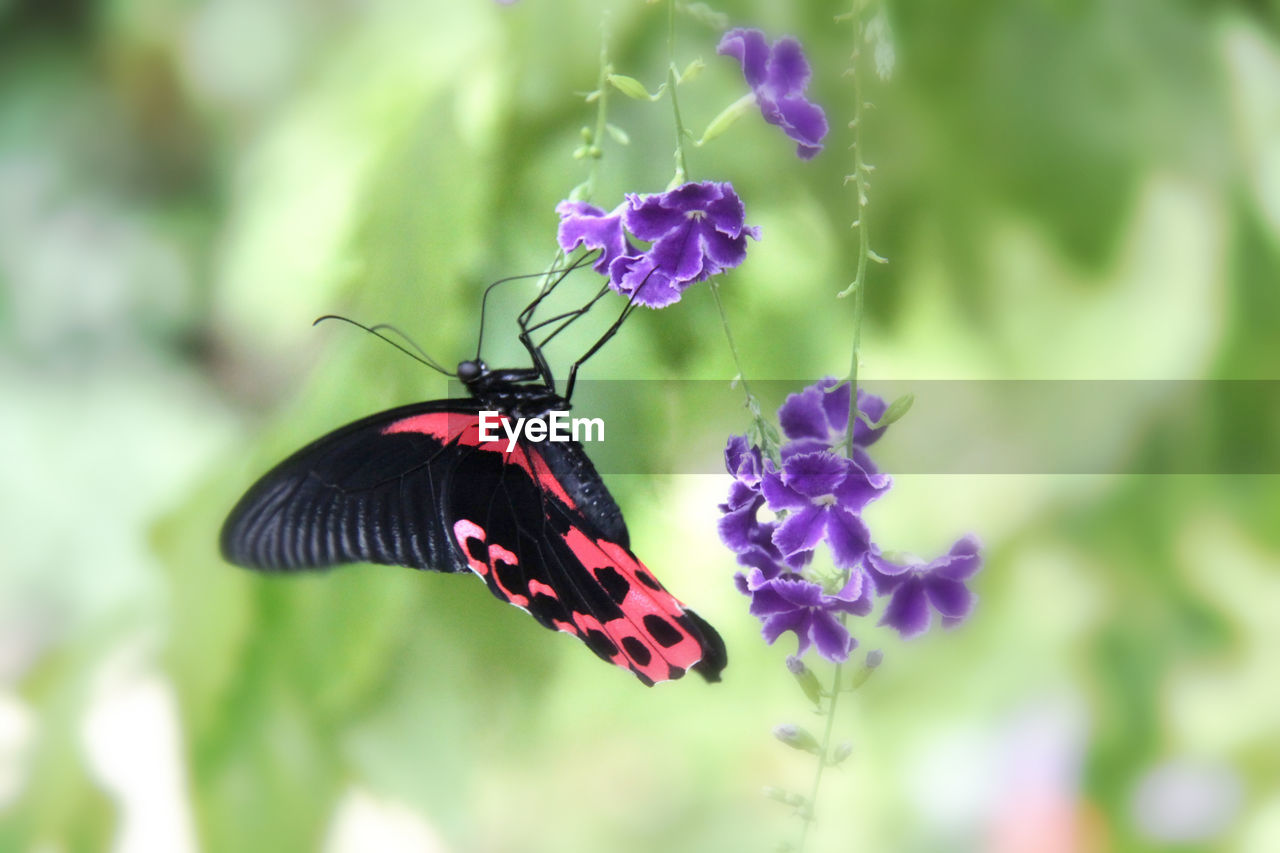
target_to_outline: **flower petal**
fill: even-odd
[[[870,421],[875,422],[884,416],[887,409],[887,403],[879,396],[859,389],[858,396],[858,403],[859,409]],[[887,427],[871,430],[860,418],[855,425],[854,438],[854,444],[863,447],[871,445],[882,436]]]
[[[913,576],[900,586],[893,594],[879,624],[888,625],[898,631],[905,640],[923,634],[928,628],[931,621],[930,610],[921,583]]]
[[[757,511],[764,502],[762,497],[726,512],[718,521],[717,528],[721,540],[725,546],[736,553],[740,553],[754,545],[752,534],[757,525]]]
[[[809,635],[821,656],[833,662],[839,663],[846,660],[856,643],[847,630],[834,615],[824,610],[819,610],[812,613],[809,625]]]
[[[716,49],[718,54],[734,57],[739,60],[746,81],[753,89],[763,84],[767,77],[767,66],[770,50],[763,32],[757,29],[747,29],[737,28],[725,33]]]
[[[778,420],[784,434],[790,439],[815,439],[827,442],[830,437],[830,429],[828,417],[822,406],[822,391],[810,385],[802,391],[790,394],[778,410]]]
[[[803,92],[809,81],[811,73],[809,65],[799,42],[792,37],[786,36],[781,38],[773,45],[769,56],[767,72],[767,84],[779,92],[787,94]]]
[[[832,490],[837,502],[841,507],[854,511],[859,511],[869,503],[883,495],[891,486],[893,479],[886,474],[869,474],[854,462],[850,460],[846,468],[848,475]]]
[[[942,616],[956,624],[968,616],[972,610],[977,597],[960,582],[935,576],[924,580],[924,588],[929,601]]]
[[[832,507],[827,512],[827,538],[832,554],[833,562],[838,568],[847,569],[858,566],[866,556],[870,547],[870,533],[866,525],[856,513],[840,507]]]
[[[835,493],[837,489],[850,475],[851,471],[861,479],[865,480],[865,475],[859,470],[853,467],[849,460],[829,452],[792,455],[786,462],[783,469],[783,480],[787,486],[799,493],[811,498]]]
[[[769,509],[776,512],[804,509],[811,506],[810,500],[783,482],[782,474],[772,468],[772,463],[766,465],[766,469],[761,481],[761,490],[767,501]]]
[[[934,575],[956,581],[966,581],[982,567],[982,559],[980,553],[980,543],[976,536],[969,534],[954,543],[947,556],[935,562]]]
[[[598,273],[606,274],[611,263],[629,251],[629,247],[623,231],[621,214],[617,211],[608,214],[600,208],[581,201],[563,201],[555,208],[561,219],[557,234],[558,243],[565,252],[571,252],[580,245],[590,249],[602,249],[600,257],[592,264]]]
[[[802,655],[809,647],[808,623],[810,618],[808,611],[799,610],[772,616],[763,621],[762,634],[768,644],[773,644],[781,634],[787,631],[792,631],[797,635],[799,642],[798,655]]]
[[[813,550],[821,540],[826,526],[825,512],[815,507],[808,507],[793,513],[781,522],[773,537],[774,543],[785,557],[803,551]]]

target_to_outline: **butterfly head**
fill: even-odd
[[[460,362],[457,367],[456,374],[459,381],[466,385],[469,385],[475,382],[488,372],[487,366],[482,361],[478,360],[468,360]]]

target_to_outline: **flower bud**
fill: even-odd
[[[797,656],[789,656],[786,660],[787,667],[806,696],[814,705],[819,705],[822,697],[822,689],[815,674]]]
[[[851,742],[847,741],[843,741],[833,750],[831,755],[828,760],[828,765],[833,766],[838,765],[847,759],[852,754],[853,748]]]
[[[815,737],[807,730],[794,724],[784,724],[776,727],[773,731],[774,736],[781,742],[795,749],[812,753],[816,755],[820,753],[821,749],[819,744]]]

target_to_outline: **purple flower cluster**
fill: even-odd
[[[787,136],[797,143],[797,155],[807,161],[822,151],[822,140],[829,129],[823,109],[808,100],[805,93],[812,72],[800,44],[794,38],[784,37],[770,45],[761,31],[756,29],[734,29],[725,33],[716,49],[719,54],[731,56],[740,62],[744,76],[766,121],[781,128]]]
[[[776,464],[743,436],[730,436],[725,453],[726,466],[734,479],[719,524],[719,535],[745,569],[734,576],[738,589],[751,598],[750,612],[762,620],[765,640],[770,643],[789,630],[797,635],[800,655],[813,646],[827,660],[845,661],[856,644],[843,622],[843,615],[866,616],[873,608],[873,596],[890,597],[880,623],[895,628],[905,639],[925,632],[931,623],[931,610],[938,611],[946,628],[961,622],[973,608],[974,598],[964,584],[981,566],[977,540],[972,535],[959,540],[946,555],[934,561],[898,563],[887,559],[872,541],[861,511],[891,488],[891,478],[876,469],[865,449],[879,439],[885,428],[872,429],[858,417],[853,425],[852,456],[846,456],[850,415],[850,385],[828,378],[789,396],[779,410],[779,421],[786,439]],[[825,541],[839,576],[838,589],[833,591],[803,574],[819,545]],[[882,398],[859,391],[858,411],[876,423],[888,409]],[[759,510],[768,509],[775,518],[762,521]]]
[[[745,258],[747,236],[760,240],[759,228],[746,225],[743,205],[730,183],[688,183],[664,193],[643,196],[628,194],[623,204],[610,212],[581,201],[563,201],[556,207],[561,219],[557,242],[568,253],[580,246],[601,252],[592,267],[609,279],[609,287],[639,304],[658,309],[677,302],[689,286],[742,263]],[[631,238],[649,243],[647,250],[634,245]]]

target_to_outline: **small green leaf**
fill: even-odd
[[[755,95],[749,92],[724,109],[708,124],[701,137],[695,144],[701,146],[722,134],[755,105]]]
[[[652,95],[647,90],[639,81],[632,77],[624,75],[610,74],[607,79],[616,89],[629,97],[638,100],[656,101],[663,93],[665,86],[659,88],[658,92]]]
[[[629,135],[622,129],[611,123],[606,123],[606,130],[613,139],[621,145],[629,145],[630,141]]]
[[[705,64],[700,58],[694,60],[687,65],[683,72],[681,72],[677,79],[677,84],[682,84],[695,78],[705,68]]]
[[[875,429],[886,427],[896,422],[906,415],[914,403],[914,394],[909,393],[896,398],[886,410],[883,416],[871,427]]]

